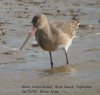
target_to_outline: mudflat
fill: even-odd
[[[71,1],[63,0],[1,0],[0,3],[0,95],[55,95],[99,95],[100,93],[100,1],[98,0],[69,0]],[[80,22],[80,26],[71,46],[68,51],[68,56],[70,64],[66,65],[66,59],[63,51],[59,50],[54,52],[53,53],[54,68],[52,70],[50,67],[49,56],[48,52],[45,51],[40,48],[37,44],[34,37],[29,40],[29,41],[22,51],[20,51],[20,48],[26,38],[28,34],[28,31],[31,29],[32,25],[31,26],[31,21],[34,15],[39,14],[37,13],[41,13],[45,14],[50,21],[69,21],[74,18],[78,19]]]

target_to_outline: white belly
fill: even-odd
[[[73,39],[70,39],[70,40],[65,43],[67,44],[62,44],[58,46],[58,49],[65,49],[67,53],[68,48],[72,45],[71,44]]]

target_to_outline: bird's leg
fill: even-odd
[[[68,57],[66,50],[64,48],[66,59],[67,63],[65,64],[69,64]]]
[[[52,57],[51,51],[49,51],[50,57],[51,68],[53,68],[53,64]]]

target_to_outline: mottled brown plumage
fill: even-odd
[[[61,29],[63,32],[67,33],[67,36],[68,34],[71,39],[74,35],[75,37],[75,35],[77,31],[76,30],[78,29],[79,25],[79,21],[73,20],[69,22],[56,22],[57,26],[56,27]]]

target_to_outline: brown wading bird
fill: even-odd
[[[70,21],[72,22],[67,23],[67,24],[63,22],[55,23],[49,23],[46,16],[43,14],[38,14],[40,15],[35,15],[32,20],[32,25],[33,25],[32,29],[24,43],[20,49],[21,50],[24,46],[32,34],[35,34],[36,40],[41,47],[43,49],[49,52],[50,56],[51,69],[52,67],[53,69],[53,65],[52,56],[51,52],[56,50],[59,49],[63,49],[65,52],[66,58],[66,62],[68,65],[69,61],[68,63],[67,51],[72,42],[73,38],[74,38],[76,33],[76,29],[78,28],[79,24],[79,22],[75,20]]]

